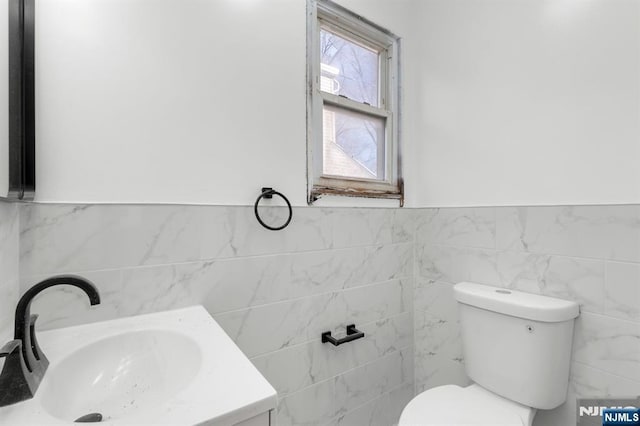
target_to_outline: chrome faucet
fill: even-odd
[[[35,335],[35,325],[38,315],[30,315],[30,306],[34,297],[42,291],[53,286],[64,285],[74,286],[84,291],[89,298],[91,305],[96,305],[100,303],[100,297],[96,287],[90,282],[83,278],[75,276],[57,276],[45,280],[28,289],[17,304],[15,316],[15,328],[14,339],[3,346],[0,350],[0,357],[6,357],[0,377],[0,407],[9,405],[33,398],[48,366],[49,362],[39,346]]]

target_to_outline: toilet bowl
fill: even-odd
[[[467,387],[462,387],[454,385],[444,385],[423,392],[414,398],[403,410],[400,420],[399,425],[404,426],[468,425],[501,426],[531,426],[536,410],[501,397],[486,390],[475,383]]]
[[[404,409],[400,417],[399,426],[451,426],[474,425],[509,426],[531,426],[537,409],[554,409],[566,401],[574,320],[579,314],[579,307],[575,302],[472,283],[460,283],[453,287],[459,310],[461,334],[466,373],[474,383],[466,387],[451,385],[439,386],[425,391],[414,397]]]

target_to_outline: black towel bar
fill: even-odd
[[[355,324],[351,324],[346,327],[346,331],[347,335],[343,338],[337,339],[331,336],[331,332],[329,331],[322,333],[322,343],[330,343],[336,346],[356,340],[364,337],[366,333],[357,330]]]

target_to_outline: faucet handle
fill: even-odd
[[[21,349],[22,344],[21,340],[18,339],[7,342],[1,349],[0,347],[0,358],[9,356],[15,352],[19,352]]]
[[[5,344],[0,350],[0,358],[5,358],[0,375],[0,407],[10,405],[33,397],[39,383],[40,379],[28,369],[23,356],[23,342],[19,339],[15,339]]]

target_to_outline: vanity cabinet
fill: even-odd
[[[244,421],[236,424],[235,426],[271,426],[271,416],[274,411],[269,411]]]

